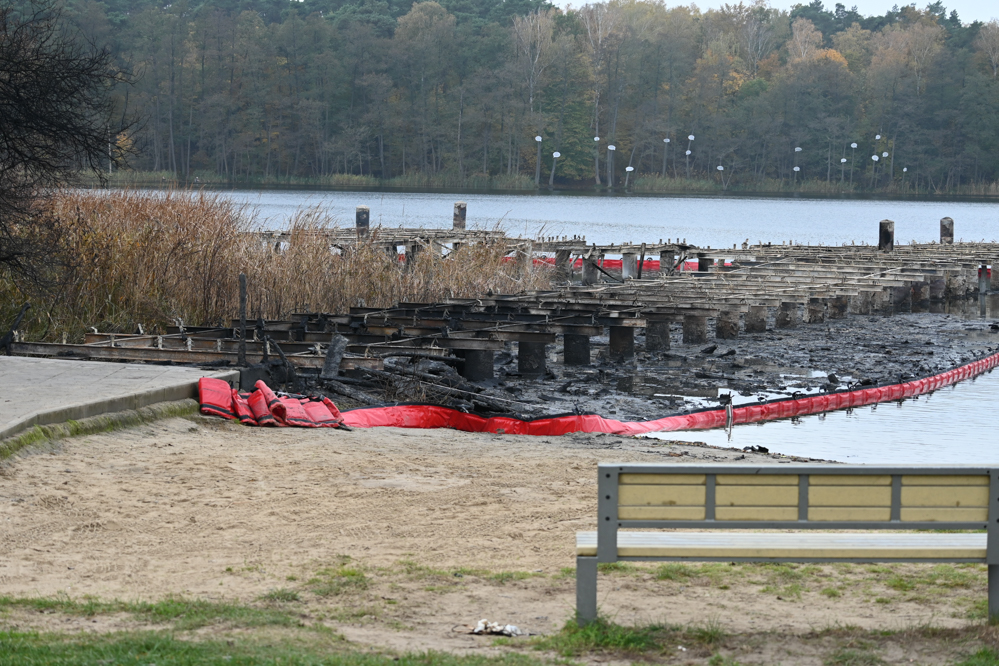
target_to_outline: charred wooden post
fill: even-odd
[[[355,214],[355,227],[357,236],[359,240],[368,236],[370,224],[370,209],[366,206],[357,206]]]
[[[410,270],[414,267],[419,254],[423,250],[422,245],[417,241],[405,244],[405,255],[404,259],[406,268]]]
[[[739,312],[735,311],[720,311],[716,318],[716,339],[733,339],[738,338],[740,317]]]
[[[698,267],[698,272],[709,272],[713,264],[713,260],[710,258],[704,256],[698,255],[697,259]]]
[[[629,359],[634,357],[635,353],[634,332],[634,328],[629,326],[609,326],[609,354],[612,359]]]
[[[983,263],[979,266],[978,283],[978,293],[981,295],[987,294],[991,286],[988,266]]]
[[[491,350],[464,350],[463,354],[464,358],[464,363],[461,369],[461,376],[470,381],[485,381],[494,378],[494,352]]]
[[[629,279],[633,279],[638,277],[638,253],[622,253],[622,278],[626,280]]]
[[[238,350],[237,363],[239,367],[246,367],[246,329],[247,307],[247,279],[245,273],[239,273],[239,304],[240,326],[240,340]]]
[[[653,352],[662,351],[666,351],[670,349],[670,320],[648,320],[646,328],[646,351]]]
[[[766,306],[752,305],[748,308],[745,319],[745,333],[761,333],[766,332],[767,318],[767,310]]]
[[[821,323],[825,321],[825,314],[826,304],[824,299],[812,297],[808,301],[806,308],[806,315],[807,323]]]
[[[942,277],[934,277],[929,284],[929,297],[931,301],[942,301],[945,299],[946,291],[946,279]]]
[[[776,320],[775,324],[777,328],[796,328],[799,322],[799,310],[798,303],[792,302],[782,302],[779,306],[776,315]]]
[[[564,281],[570,280],[572,275],[572,255],[570,250],[557,250],[555,256],[555,266],[557,279]]]
[[[843,295],[830,299],[828,306],[828,317],[831,319],[841,319],[846,317],[850,307],[851,297]]]
[[[954,241],[954,220],[949,217],[945,217],[940,220],[940,243],[946,245],[952,245]]]
[[[660,267],[659,272],[661,276],[668,273],[672,267],[675,260],[673,251],[661,251],[659,256],[660,258]]]
[[[895,221],[885,219],[879,223],[879,249],[886,252],[893,252],[895,241]]]
[[[707,342],[707,317],[694,315],[684,315],[682,327],[683,327],[683,340],[684,344],[699,344]]]
[[[897,287],[892,287],[890,294],[892,312],[909,312],[912,308],[912,289],[911,285],[907,284],[906,285]]]
[[[532,342],[520,341],[518,344],[518,372],[525,377],[538,377],[544,375],[546,371],[546,345],[542,342]]]
[[[600,272],[598,269],[598,262],[601,257],[593,256],[594,257],[584,258],[583,263],[583,285],[591,285],[599,283],[600,279]]]
[[[453,220],[453,224],[452,228],[456,230],[466,230],[467,202],[456,202],[454,205]]]
[[[930,301],[930,281],[919,281],[912,284],[912,308],[914,312],[925,312],[928,310]]]
[[[588,335],[567,334],[563,335],[563,356],[565,365],[580,366],[587,366],[591,364],[590,353],[590,339]]]

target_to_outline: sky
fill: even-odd
[[[995,0],[943,0],[948,13],[956,9],[963,23],[968,23],[978,20],[985,22],[999,17],[999,3]],[[865,16],[885,14],[897,2],[900,6],[912,3],[905,0],[839,0],[849,8],[855,5],[860,13]],[[809,0],[770,0],[770,5],[778,9],[789,10],[794,4],[807,4]],[[694,4],[703,10],[719,8],[726,0],[696,0]],[[555,0],[554,4],[564,8],[570,4],[577,7],[586,4],[586,0]],[[827,9],[832,10],[838,0],[826,0],[824,3]],[[667,0],[667,6],[690,3]],[[914,3],[921,8],[929,3],[924,0]],[[727,0],[728,4],[737,4],[739,0]]]

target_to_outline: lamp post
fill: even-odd
[[[599,146],[598,146],[600,138],[598,135],[593,138],[595,147],[594,151],[595,167],[595,184],[600,186],[599,152]]]
[[[794,182],[796,186],[796,181],[797,175],[800,169],[797,165],[797,160],[798,154],[802,151],[802,147],[794,147],[794,164],[793,168],[794,174]]]
[[[848,160],[844,157],[845,158],[841,158],[841,187],[844,182],[845,178],[844,173],[845,175],[845,164]]]
[[[667,166],[667,154],[670,140],[668,137],[664,139],[664,152],[662,173],[662,177],[665,178],[666,174]]]
[[[553,189],[554,180],[558,158],[561,156],[560,152],[556,151],[552,153],[553,163],[550,175],[549,182],[549,190]]]
[[[876,170],[877,164],[880,158],[877,154],[871,156],[874,163],[872,170],[871,187],[873,188],[875,182],[876,176]]]
[[[630,165],[626,167],[626,176],[625,189],[627,192],[630,177],[630,173],[634,171],[634,167]]]
[[[541,151],[542,137],[539,135],[534,137],[537,144],[536,173],[535,176],[535,186],[538,187],[540,183],[541,161]]]
[[[853,181],[853,172],[855,161],[855,151],[859,144],[855,143],[851,143],[852,154],[850,163],[851,165],[851,176],[850,183],[852,189]]]
[[[692,134],[688,136],[688,145],[687,149],[685,153],[685,160],[686,174],[688,181],[690,177],[690,169],[689,158],[692,152],[690,148],[692,142],[696,137]]]
[[[607,174],[608,188],[613,190],[614,182],[613,178],[614,156],[614,151],[616,150],[616,146],[612,144],[607,146]]]

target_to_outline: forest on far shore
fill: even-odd
[[[132,82],[116,93],[140,121],[133,133],[116,137],[119,145],[132,151],[129,168],[166,181],[505,188],[623,186],[641,190],[782,190],[999,194],[999,22],[965,22],[941,3],[896,7],[881,16],[864,16],[839,4],[830,9],[817,0],[785,13],[760,2],[707,11],[650,0],[614,0],[562,10],[537,0],[181,0],[167,4],[140,0],[64,0],[64,25],[96,43],[110,45]]]

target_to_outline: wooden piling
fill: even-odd
[[[739,312],[735,311],[720,311],[716,318],[716,339],[734,339],[738,337],[740,317]]]
[[[587,366],[591,364],[590,351],[590,340],[588,335],[567,334],[563,335],[563,356],[564,364],[568,366]]]
[[[701,344],[707,342],[707,317],[703,316],[689,315],[684,315],[683,322],[683,340],[684,344]]]
[[[542,342],[530,342],[520,341],[518,344],[518,372],[525,377],[538,377],[544,375],[546,371],[546,345]]]
[[[358,239],[366,237],[368,236],[370,224],[370,209],[366,206],[357,206],[355,214],[355,226]]]
[[[894,221],[885,219],[879,223],[879,239],[878,250],[884,252],[894,252]]]
[[[824,299],[812,297],[814,298],[809,298],[806,308],[806,319],[807,323],[822,323],[825,319],[826,304]]]
[[[949,217],[945,217],[940,220],[940,243],[946,245],[952,245],[954,241],[954,220]]]
[[[466,230],[467,202],[456,202],[454,205],[453,220],[453,224],[452,228],[456,230]]]
[[[638,277],[638,253],[624,253],[622,256],[622,279],[633,279]]]
[[[635,354],[634,333],[634,328],[629,326],[609,326],[609,352],[610,358],[619,360],[633,358]]]
[[[670,349],[670,320],[648,320],[645,333],[646,341],[646,351],[652,352],[665,351]]]
[[[777,328],[796,328],[799,322],[799,308],[798,303],[790,302],[784,302],[779,304],[775,324]]]
[[[751,305],[748,309],[745,319],[745,333],[762,333],[766,332],[767,318],[767,306]]]

